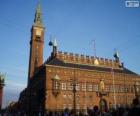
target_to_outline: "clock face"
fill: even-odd
[[[41,35],[41,30],[36,30],[36,35],[39,36]]]

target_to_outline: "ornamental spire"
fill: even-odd
[[[119,54],[116,48],[115,50],[114,57],[117,62],[119,62]]]
[[[41,4],[40,0],[38,2],[38,3],[35,15],[34,23],[34,27],[35,26],[43,27],[42,20],[42,15]]]

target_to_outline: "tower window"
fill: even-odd
[[[37,21],[40,21],[40,14],[38,14]]]
[[[36,40],[39,41],[40,40],[40,36],[36,36]]]

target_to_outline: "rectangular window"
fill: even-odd
[[[76,109],[80,109],[80,105],[78,104],[76,104]]]
[[[119,92],[119,85],[115,85],[115,92]]]
[[[128,93],[129,93],[129,86],[125,86],[125,92]]]
[[[110,85],[110,92],[114,92],[114,86],[112,85]]]
[[[66,90],[66,83],[61,83],[62,87],[62,90]]]
[[[59,84],[56,80],[55,82],[55,86],[54,84],[55,88],[55,89],[59,89]]]
[[[82,91],[86,91],[86,84],[82,84]]]
[[[36,36],[36,40],[39,41],[40,39],[40,37],[38,36]]]
[[[67,83],[67,89],[69,90],[73,90],[73,84],[71,83]]]
[[[76,99],[78,103],[80,100],[80,95],[76,95]]]
[[[80,84],[76,84],[76,90],[79,91],[80,89]]]
[[[96,91],[97,93],[98,89],[98,84],[94,84],[93,87],[93,91]]]
[[[70,99],[74,98],[73,97],[72,94],[69,94],[68,97]]]
[[[67,95],[65,94],[63,94],[63,98],[66,99],[67,97]]]
[[[71,111],[72,107],[72,104],[68,104],[68,107]]]
[[[131,93],[134,93],[135,91],[134,86],[131,86]]]
[[[56,81],[53,81],[52,85],[53,83],[53,90],[59,90],[60,88],[60,83]]]
[[[105,87],[105,91],[108,92],[109,92],[109,85],[106,85]]]
[[[131,86],[128,86],[128,92],[131,93]]]
[[[124,92],[124,86],[120,86],[120,92]]]
[[[63,104],[63,109],[64,109],[68,106],[66,104]]]
[[[92,84],[88,84],[87,87],[87,91],[92,91]]]

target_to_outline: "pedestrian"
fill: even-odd
[[[135,98],[133,101],[133,108],[129,111],[128,116],[140,116],[140,104],[139,99]]]
[[[67,108],[65,108],[63,115],[64,116],[69,116],[69,109]]]

